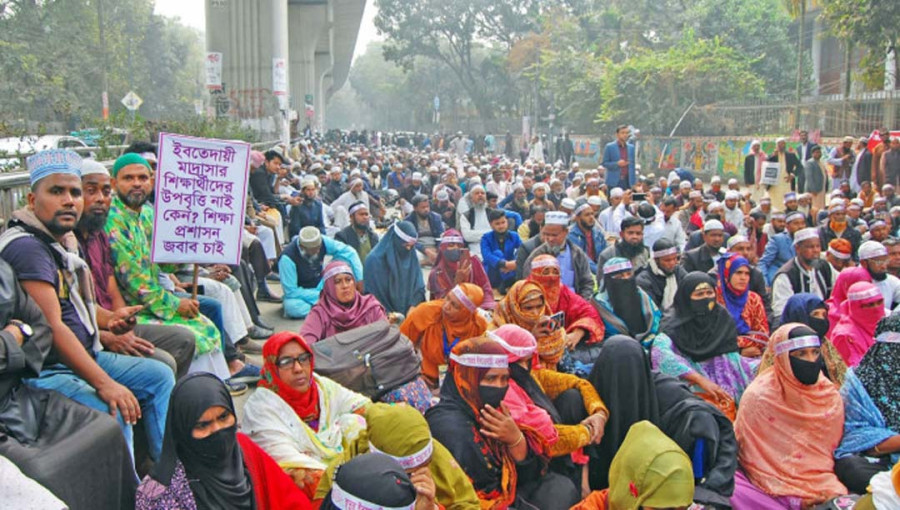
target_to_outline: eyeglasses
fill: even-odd
[[[276,360],[275,365],[280,369],[285,369],[293,367],[294,363],[298,363],[302,366],[306,365],[310,362],[312,355],[309,353],[304,353],[294,357],[281,357]]]

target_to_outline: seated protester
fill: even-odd
[[[518,227],[517,232],[521,240],[525,241],[539,235],[540,231],[544,224],[545,219],[545,215],[547,211],[544,207],[539,206],[535,206],[530,208],[531,214],[529,221],[523,221],[521,225]]]
[[[849,367],[855,367],[875,342],[874,335],[875,329],[879,321],[885,316],[882,295],[872,283],[864,282],[858,282],[850,286],[846,300],[841,305],[841,317],[831,333],[830,339]]]
[[[414,208],[413,212],[406,217],[405,221],[415,226],[418,237],[416,245],[417,255],[421,263],[425,265],[434,265],[437,257],[438,249],[437,243],[444,231],[444,227],[439,214],[430,211],[430,203],[427,196],[422,194],[412,197],[411,203]]]
[[[697,395],[716,406],[729,418],[734,418],[735,406],[739,405],[742,394],[752,379],[755,371],[748,359],[742,358],[737,341],[738,335],[734,320],[726,308],[716,303],[715,283],[707,273],[694,272],[687,275],[678,290],[673,308],[663,318],[661,329],[666,334],[657,336],[650,351],[654,368],[660,372],[686,381]]]
[[[585,201],[581,201],[576,207],[573,216],[573,220],[572,224],[569,228],[568,239],[584,251],[589,260],[592,274],[597,272],[596,261],[598,256],[607,248],[606,233],[601,226],[597,223],[595,215],[590,205]]]
[[[829,324],[828,336],[830,338],[835,328],[844,314],[842,310],[842,305],[847,300],[850,286],[859,282],[867,282],[872,283],[872,277],[864,267],[853,267],[845,270],[840,273],[835,280],[834,287],[831,295],[825,302],[827,305]]]
[[[0,444],[0,462],[13,464],[26,476],[32,478],[65,502],[55,508],[88,509],[123,509],[133,502],[136,483],[133,464],[124,439],[114,420],[102,413],[76,403],[57,392],[34,388],[24,384],[24,380],[39,377],[43,365],[51,366],[57,363],[60,353],[53,349],[52,331],[40,308],[21,288],[11,267],[0,258],[0,335],[0,407],[4,410],[0,418],[3,440]],[[15,491],[9,477],[3,475],[4,504],[11,504],[10,493]],[[38,501],[32,500],[28,504],[35,505]]]
[[[887,470],[898,461],[900,449],[900,416],[898,409],[900,390],[897,371],[900,358],[900,346],[897,342],[900,337],[900,315],[892,315],[881,320],[876,329],[876,343],[864,356],[857,367],[849,371],[840,391],[844,402],[845,417],[843,438],[835,453],[836,462],[835,472],[852,493],[864,494],[872,476],[879,472]]]
[[[690,459],[680,447],[649,421],[643,420],[631,426],[610,466],[611,487],[591,494],[570,510],[626,510],[642,508],[686,508],[694,503],[694,473]]]
[[[511,199],[504,205],[502,205],[505,209],[516,213],[527,221],[530,217],[530,207],[526,189],[521,183],[516,183],[512,189],[513,191]]]
[[[482,185],[478,184],[471,186],[471,188],[457,208],[457,222],[459,229],[469,246],[470,251],[476,255],[480,255],[480,245],[482,237],[491,230],[490,223],[487,214],[488,207],[486,193]]]
[[[859,264],[867,270],[872,279],[872,283],[878,288],[884,299],[885,314],[890,314],[892,310],[900,304],[900,279],[888,273],[889,257],[887,248],[878,241],[865,241],[860,247],[858,252]]]
[[[317,197],[317,193],[318,189],[316,180],[308,177],[303,180],[301,184],[301,197],[296,197],[301,200],[297,204],[293,204],[290,209],[290,218],[288,228],[289,238],[291,239],[298,235],[301,229],[308,226],[316,228],[324,235],[326,231],[322,202]]]
[[[410,179],[410,183],[402,188],[400,192],[400,197],[410,202],[414,202],[414,197],[421,195],[422,196],[426,196],[431,193],[429,188],[423,184],[423,175],[419,172],[413,172]],[[412,204],[415,208],[415,203]]]
[[[727,252],[736,253],[742,256],[750,262],[749,268],[750,272],[749,289],[758,295],[762,300],[765,314],[771,330],[774,325],[775,318],[773,314],[771,303],[771,294],[767,287],[765,277],[761,271],[756,267],[753,261],[754,253],[752,244],[745,236],[740,235],[730,236],[726,243]],[[713,268],[712,272],[716,272],[718,268]]]
[[[332,256],[334,260],[339,260],[348,264],[352,269],[357,282],[363,281],[363,266],[356,251],[339,241],[323,236],[319,230],[314,227],[304,227],[296,239],[292,239],[279,261],[279,277],[284,290],[283,313],[286,318],[297,319],[305,318],[309,314],[311,309],[318,301],[324,284],[323,273],[323,262],[326,255]]]
[[[232,399],[225,385],[213,375],[206,373],[194,373],[180,380],[173,391],[166,423],[165,444],[162,456],[140,485],[135,504],[135,510],[167,510],[175,508],[207,508],[211,509],[252,508],[261,510],[290,508],[305,509],[312,508],[308,497],[301,492],[273,459],[243,433],[237,432],[236,413]]]
[[[794,239],[795,233],[806,227],[806,221],[803,214],[795,211],[786,215],[785,230],[769,237],[763,255],[759,258],[758,267],[763,273],[768,286],[773,286],[774,278],[781,267],[796,256]],[[779,221],[773,217],[773,224]]]
[[[411,510],[415,508],[440,508],[435,502],[434,491],[429,482],[420,475],[415,477],[415,482],[404,470],[403,466],[390,456],[379,453],[367,453],[351,460],[336,473],[333,485],[318,508],[322,510],[379,509],[396,509]]]
[[[487,202],[488,210],[497,209],[503,211],[509,223],[509,227],[514,231],[518,232],[518,230],[524,223],[521,215],[516,212],[506,209],[501,209],[498,203],[497,195],[491,192],[487,192]]]
[[[432,206],[432,210],[441,216],[443,223],[449,228],[456,228],[457,222],[456,206],[450,199],[450,194],[447,190],[435,188],[436,190]]]
[[[370,213],[369,208],[362,202],[356,202],[351,204],[348,210],[350,219],[350,224],[335,234],[334,239],[354,249],[357,253],[361,262],[364,263],[368,255],[377,244],[379,240],[377,233],[371,228]]]
[[[441,388],[441,402],[426,413],[426,418],[434,438],[446,447],[472,482],[483,508],[539,508],[543,510],[568,509],[579,500],[579,492],[570,480],[555,473],[544,473],[547,463],[547,445],[536,431],[527,426],[519,427],[501,405],[508,388],[509,372],[506,352],[499,344],[485,337],[465,339],[453,348],[449,370]]]
[[[531,333],[516,325],[506,324],[489,334],[507,351],[511,379],[507,393],[503,401],[518,425],[531,427],[543,436],[550,448],[551,470],[570,478],[576,486],[589,490],[587,483],[587,458],[580,449],[586,446],[599,443],[609,416],[608,411],[594,388],[585,380],[574,375],[539,369],[536,341]]]
[[[566,331],[561,325],[551,325],[549,319],[553,313],[547,301],[543,287],[534,281],[523,280],[515,283],[504,298],[500,301],[492,317],[492,326],[496,328],[508,324],[514,324],[532,333],[536,338],[538,355],[544,368],[555,370],[564,353],[567,338]]]
[[[818,227],[818,231],[822,245],[827,246],[833,239],[846,239],[851,243],[852,249],[852,253],[856,254],[862,242],[862,236],[859,231],[848,223],[846,209],[842,201],[833,201],[828,210],[828,221]],[[854,255],[854,260],[859,259]]]
[[[830,296],[834,280],[834,275],[827,263],[820,259],[821,247],[818,235],[815,229],[808,228],[798,231],[794,236],[793,242],[796,252],[796,256],[781,267],[777,272],[773,280],[772,291],[772,307],[775,315],[780,316],[783,311],[786,301],[795,293],[813,293],[826,301]]]
[[[0,237],[0,255],[12,268],[22,287],[40,308],[52,331],[54,349],[58,356],[53,364],[45,364],[37,377],[27,380],[31,387],[47,390],[54,390],[86,406],[116,416],[133,457],[133,426],[142,415],[151,458],[158,459],[162,446],[164,419],[169,394],[174,384],[174,375],[165,364],[149,359],[115,354],[103,350],[99,340],[99,329],[104,328],[119,334],[130,333],[136,323],[132,315],[140,311],[140,307],[123,307],[110,312],[96,308],[91,271],[78,254],[78,243],[73,233],[83,212],[82,186],[80,172],[82,161],[78,155],[69,150],[46,150],[29,157],[27,161],[33,190],[28,194],[28,205],[14,212],[8,228]]]
[[[425,301],[425,286],[420,265],[416,257],[412,252],[417,241],[417,234],[414,226],[410,222],[402,221],[393,224],[366,259],[366,269],[365,292],[375,296],[388,313],[408,314],[410,309]]]
[[[288,473],[307,496],[313,496],[320,479],[329,463],[340,455],[343,441],[351,439],[366,427],[362,415],[370,402],[368,398],[345,388],[331,380],[314,373],[314,355],[300,335],[290,332],[278,332],[264,344],[263,377],[257,389],[245,403],[242,429]]]
[[[364,295],[358,292],[357,285],[352,269],[347,263],[335,259],[326,266],[322,276],[324,284],[319,299],[313,306],[298,332],[309,344],[313,344],[325,338],[379,321],[388,319],[381,304],[372,295]]]
[[[599,283],[603,281],[602,269],[605,263],[613,258],[625,258],[629,260],[636,271],[649,264],[650,256],[650,250],[643,244],[644,224],[640,217],[628,216],[621,221],[620,239],[603,250],[597,258],[597,279]],[[601,290],[604,284],[600,283]]]
[[[817,334],[806,326],[790,322],[774,332],[767,349],[773,351],[775,360],[773,367],[759,374],[744,393],[735,424],[735,431],[739,447],[739,462],[742,470],[736,473],[736,492],[731,501],[733,508],[808,508],[845,494],[847,490],[834,473],[833,452],[840,442],[844,426],[844,407],[837,387],[822,374],[823,362]]]
[[[542,226],[541,233],[523,242],[517,251],[516,256],[516,270],[515,277],[516,281],[523,279],[528,275],[522,271],[526,261],[532,252],[540,246],[544,244],[544,237],[542,233],[545,229]]]
[[[459,232],[453,229],[446,229],[440,239],[438,255],[434,266],[429,273],[428,288],[431,300],[443,299],[452,288],[461,283],[471,283],[483,288],[484,299],[480,307],[486,310],[493,310],[496,304],[491,283],[480,260],[469,253],[464,240]],[[464,254],[468,254],[467,259],[462,259]]]
[[[491,231],[484,234],[481,240],[481,254],[488,277],[493,288],[497,288],[501,294],[505,294],[509,286],[515,281],[516,267],[516,253],[522,243],[517,233],[509,230],[509,222],[502,210],[498,209],[488,209],[488,217],[491,227]]]
[[[477,310],[483,300],[483,290],[474,284],[462,283],[456,286],[443,298],[422,303],[412,309],[400,327],[401,333],[408,337],[422,354],[422,373],[432,388],[437,388],[441,374],[448,364],[450,351],[461,340],[482,335],[487,328],[487,323]]]
[[[718,271],[716,289],[716,301],[728,311],[734,321],[737,331],[737,342],[742,356],[754,358],[760,357],[768,342],[769,327],[763,302],[760,296],[749,288],[751,267],[747,259],[735,253],[726,253],[717,261]]]
[[[603,324],[595,308],[588,302],[561,283],[559,263],[553,256],[545,254],[537,256],[532,262],[532,268],[527,280],[538,283],[542,287],[546,304],[550,307],[551,315],[560,312],[564,312],[564,321],[566,333],[566,348],[570,350],[581,344],[585,345],[596,344],[603,340],[605,332]]]
[[[221,331],[212,320],[200,312],[200,303],[191,299],[177,296],[161,284],[159,266],[151,261],[151,240],[153,228],[153,207],[147,204],[147,189],[152,178],[149,162],[135,153],[128,153],[117,159],[112,169],[112,188],[114,192],[105,229],[109,242],[112,263],[118,288],[125,304],[130,306],[139,305],[144,306],[137,316],[138,324],[161,324],[187,327],[194,334],[196,345],[191,368],[228,376],[228,370],[223,353]],[[273,161],[281,161],[277,156]]]
[[[548,196],[550,189],[549,183],[539,182],[534,184],[532,189],[533,193],[533,198],[530,203],[529,211],[529,215],[532,213],[535,207],[542,207],[546,210],[555,210],[556,208],[554,204]]]
[[[357,202],[362,202],[368,207],[370,207],[370,198],[365,189],[365,182],[360,178],[356,177],[351,180],[347,189],[334,200],[329,203],[334,215],[335,221],[335,226],[340,229],[344,228],[350,223],[349,216],[349,209],[351,205]]]
[[[419,480],[428,480],[433,486],[434,502],[449,510],[478,510],[480,505],[471,482],[457,466],[450,452],[440,442],[433,439],[428,424],[422,414],[411,406],[377,403],[369,406],[365,414],[367,430],[351,441],[340,456],[330,463],[316,491],[316,500],[324,498],[332,489],[335,472],[343,473],[351,461],[369,453],[385,455],[397,462],[405,473]],[[366,483],[372,484],[373,480],[369,478]]]
[[[604,323],[606,338],[617,335],[625,335],[637,339],[645,348],[649,348],[660,331],[660,322],[662,314],[648,294],[636,285],[632,263],[626,259],[617,257],[607,261],[601,269],[603,273],[604,289],[594,297],[593,303]]]
[[[91,272],[96,305],[108,311],[125,307],[115,277],[108,235],[103,231],[109,212],[111,196],[110,176],[106,167],[96,161],[84,160],[82,170],[82,188],[84,200],[84,212],[75,231],[80,250]],[[104,348],[114,353],[149,357],[168,364],[178,378],[186,374],[194,356],[196,342],[193,333],[185,327],[148,324],[137,324],[131,333],[117,335],[107,330],[100,330],[100,341]]]
[[[853,267],[853,263],[851,255],[852,246],[846,239],[834,239],[829,244],[825,256],[826,261],[831,265],[835,273],[839,273],[848,268]]]
[[[681,264],[688,273],[697,271],[705,273],[713,269],[721,256],[719,251],[724,244],[725,238],[725,232],[722,223],[717,220],[713,219],[704,222],[703,227],[703,236],[704,244],[696,248],[687,251],[683,254]]]
[[[251,170],[248,181],[249,187],[254,198],[262,205],[279,213],[276,215],[268,210],[264,210],[264,214],[277,222],[280,227],[286,212],[286,202],[299,204],[301,199],[293,197],[279,196],[274,193],[273,184],[282,167],[286,163],[284,155],[280,151],[272,149],[265,152],[265,164]]]
[[[541,238],[544,244],[539,244],[527,257],[522,267],[522,277],[527,276],[531,271],[531,263],[537,257],[544,254],[551,254],[559,261],[561,282],[583,298],[589,300],[593,294],[594,286],[593,274],[590,269],[590,261],[582,250],[567,238],[569,218],[567,214],[553,210],[545,215],[545,224],[541,232]],[[519,266],[517,261],[517,272]]]
[[[665,237],[654,242],[648,266],[640,269],[635,276],[636,284],[651,298],[659,310],[666,311],[672,306],[678,286],[687,273],[679,263],[680,252],[679,247]]]

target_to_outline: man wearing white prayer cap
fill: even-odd
[[[900,279],[888,273],[889,255],[887,248],[879,242],[870,240],[861,244],[858,253],[860,266],[866,269],[872,278],[872,282],[879,290],[883,296],[886,315],[890,314],[894,307],[900,304]]]
[[[716,263],[721,256],[720,251],[725,242],[725,234],[724,225],[718,220],[713,219],[704,222],[702,233],[704,244],[696,248],[685,252],[681,263],[688,272],[698,271],[707,272],[714,267]]]
[[[617,206],[622,203],[625,194],[621,188],[614,188],[610,191],[609,200],[609,207],[601,211],[598,216],[598,222],[603,230],[610,233],[619,231],[619,227],[614,225],[613,224],[613,213]]]
[[[724,206],[724,220],[732,224],[739,229],[743,229],[743,222],[744,214],[739,206],[740,196],[739,192],[734,190],[729,190],[725,193]]]
[[[814,228],[804,228],[794,233],[793,242],[796,255],[778,270],[772,284],[773,292],[773,312],[776,317],[780,317],[787,301],[792,295],[799,293],[811,293],[825,300],[830,297],[835,277],[833,270],[830,265],[820,260],[821,248],[820,236],[818,230]]]
[[[589,260],[585,252],[571,241],[568,237],[570,219],[569,215],[560,211],[548,211],[545,215],[545,223],[541,230],[540,238],[545,241],[528,254],[523,264],[517,264],[517,275],[519,266],[523,266],[521,276],[526,277],[531,273],[531,263],[534,258],[543,254],[550,254],[556,257],[560,266],[560,281],[585,299],[590,299],[593,294],[594,282]]]

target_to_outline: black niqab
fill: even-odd
[[[701,362],[720,355],[738,351],[737,332],[734,320],[726,309],[717,303],[709,313],[699,315],[691,310],[691,295],[699,285],[706,283],[715,289],[715,283],[712,277],[705,273],[696,271],[688,274],[678,286],[672,309],[664,316],[661,327],[662,331],[669,336],[680,352],[694,361]]]
[[[627,278],[615,278],[611,275],[604,277],[604,285],[607,291],[614,313],[625,322],[630,334],[637,335],[646,331],[647,327],[643,312],[640,294],[634,276]]]
[[[151,473],[152,478],[164,485],[169,485],[178,460],[182,463],[198,508],[205,509],[255,509],[255,502],[249,473],[243,462],[242,455],[236,436],[236,425],[218,431],[203,439],[193,439],[192,430],[203,413],[211,407],[221,406],[235,414],[233,402],[229,392],[223,382],[210,373],[195,373],[182,378],[175,386],[171,395],[161,456]]]

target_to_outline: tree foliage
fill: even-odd
[[[844,41],[869,51],[861,63],[863,78],[869,85],[879,86],[883,83],[885,54],[893,48],[896,56],[900,39],[900,11],[895,0],[868,0],[864,2],[856,0],[828,0],[822,2],[824,19],[828,24],[832,33]],[[892,71],[896,76],[897,71],[896,67]]]

